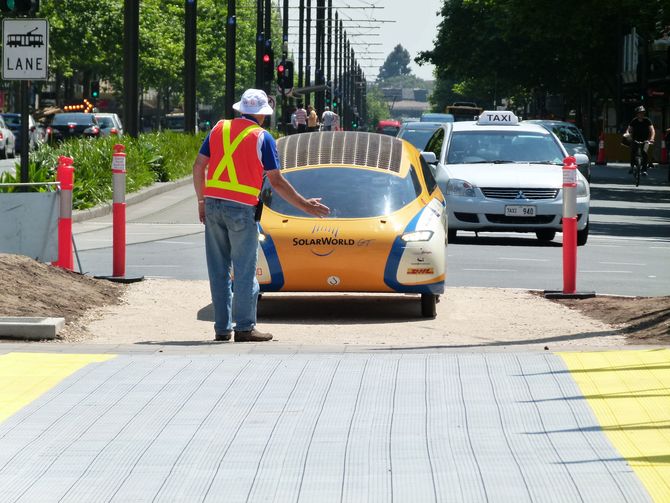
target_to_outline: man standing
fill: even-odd
[[[193,179],[200,221],[205,225],[206,258],[215,318],[215,341],[229,341],[232,335],[234,322],[234,341],[269,341],[273,335],[256,331],[256,310],[259,287],[256,277],[257,254],[259,234],[255,216],[264,173],[274,189],[289,203],[309,214],[320,217],[329,214],[329,209],[316,198],[306,199],[295,190],[280,172],[278,155],[274,138],[261,127],[266,116],[274,113],[263,90],[248,89],[233,107],[242,117],[219,121],[209,133],[202,145],[193,167]],[[234,271],[234,296],[232,292],[231,267]]]
[[[648,155],[647,153],[648,145],[642,145],[635,143],[636,141],[643,142],[647,142],[653,144],[655,135],[655,131],[652,122],[645,115],[645,108],[639,105],[635,110],[636,116],[629,124],[626,132],[631,136],[631,173],[638,147],[642,150],[642,174],[646,175],[648,163]]]
[[[308,118],[307,112],[304,108],[302,103],[299,103],[297,109],[295,113],[296,114],[297,132],[302,133],[306,132],[307,128],[307,116]]]
[[[322,125],[324,131],[330,131],[336,129],[332,126],[334,125],[335,114],[331,111],[329,107],[325,107],[323,112],[321,121]]]

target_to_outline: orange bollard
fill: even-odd
[[[577,211],[576,206],[577,168],[575,158],[571,156],[564,158],[563,173],[563,212],[562,225],[563,243],[562,247],[563,253],[563,294],[573,294],[576,290],[577,237]]]
[[[601,132],[601,135],[599,136],[598,149],[597,159],[595,165],[607,165],[605,153],[605,137],[604,132]]]
[[[126,204],[125,200],[126,168],[126,156],[124,144],[115,144],[112,161],[113,185],[113,276],[118,278],[125,276],[126,262]]]
[[[58,158],[57,179],[60,183],[60,211],[58,223],[58,257],[57,266],[69,270],[73,270],[74,262],[72,240],[72,193],[74,182],[74,172],[73,159],[69,157],[61,156]]]

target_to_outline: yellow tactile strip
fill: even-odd
[[[628,462],[656,502],[670,502],[670,349],[657,350],[559,353],[595,414],[603,430],[616,449]]]
[[[116,355],[92,354],[33,353],[8,353],[0,355],[0,423],[56,385],[67,377],[90,363],[107,361]]]

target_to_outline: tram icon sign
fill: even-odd
[[[3,29],[2,78],[6,80],[46,80],[48,71],[48,44],[49,26],[47,19],[10,19],[4,18],[2,25]]]

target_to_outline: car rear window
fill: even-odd
[[[99,125],[104,129],[110,128],[114,127],[114,122],[112,118],[110,117],[96,117],[96,121],[97,120]]]
[[[552,130],[561,141],[565,143],[578,144],[583,142],[580,134],[577,128],[573,127],[563,126],[553,126]]]
[[[294,170],[296,171],[283,171],[284,176],[300,194],[307,198],[320,197],[322,203],[329,207],[331,211],[330,218],[368,218],[388,215],[402,208],[416,199],[421,193],[422,187],[415,171],[412,167],[404,178],[386,171],[370,169],[335,167]],[[266,180],[261,193],[262,202],[274,211],[284,215],[305,217],[309,215],[287,203],[278,193],[274,192],[270,183]]]
[[[562,162],[564,154],[560,147],[551,135],[531,132],[516,131],[492,131],[466,131],[454,132],[451,138],[447,155],[447,164],[506,162],[539,162],[558,163]]]
[[[3,117],[5,124],[9,127],[20,126],[21,124],[21,120],[20,116],[12,115],[3,115]]]
[[[403,130],[399,137],[407,141],[413,145],[419,150],[424,150],[427,143],[437,128],[433,129],[412,129],[408,128]]]
[[[71,123],[74,123],[78,125],[89,125],[95,123],[92,115],[86,114],[80,114],[74,113],[72,114],[56,114],[53,119],[52,125],[63,125]]]

